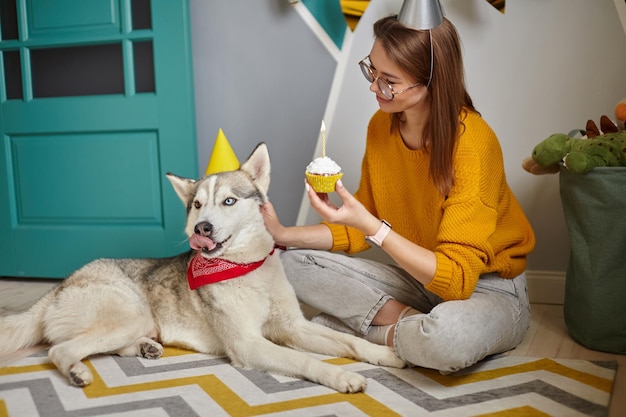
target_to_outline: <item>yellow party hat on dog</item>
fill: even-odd
[[[204,175],[211,175],[219,172],[232,171],[239,169],[240,163],[236,155],[230,145],[222,129],[220,128],[217,135],[211,155]]]

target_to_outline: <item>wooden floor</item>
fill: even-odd
[[[587,349],[578,344],[569,336],[564,321],[562,305],[532,304],[533,318],[529,332],[521,345],[508,354],[518,356],[595,360],[618,360],[618,372],[613,388],[613,392],[608,417],[621,417],[626,416],[626,355],[621,355],[599,352]],[[57,280],[40,280],[0,279],[0,316],[25,310],[39,298],[49,289],[59,281]]]

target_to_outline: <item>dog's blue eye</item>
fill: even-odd
[[[235,198],[229,197],[224,200],[224,205],[229,206],[231,206],[235,204],[237,200]]]

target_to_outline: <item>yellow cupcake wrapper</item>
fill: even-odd
[[[343,172],[331,175],[318,175],[305,172],[305,174],[307,181],[314,190],[319,193],[327,193],[335,191],[335,185],[336,181],[343,177]]]

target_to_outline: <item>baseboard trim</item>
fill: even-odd
[[[547,304],[564,304],[566,272],[562,271],[533,271],[527,270],[526,274],[530,303]]]

